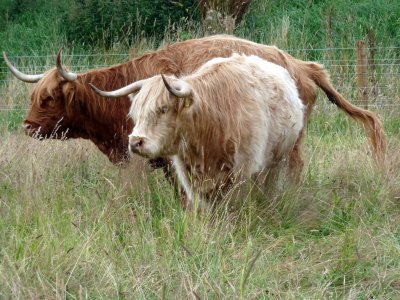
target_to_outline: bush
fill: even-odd
[[[149,35],[161,37],[167,29],[169,29],[171,23],[184,22],[188,20],[198,20],[200,16],[198,8],[197,2],[188,0],[174,1],[156,0],[152,1],[140,0],[106,0],[102,1],[88,0],[81,0],[74,3],[69,10],[64,25],[68,40],[84,44],[89,47],[99,44],[108,48],[114,43],[119,42],[125,42],[129,44],[134,41],[135,37]]]
[[[52,52],[56,53],[57,49],[64,43],[65,38],[60,29],[60,23],[66,10],[70,7],[72,0],[59,1],[55,0],[1,0],[0,5],[0,50],[5,51],[10,55],[27,55],[47,53]]]

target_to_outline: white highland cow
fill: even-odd
[[[256,57],[235,54],[228,58],[216,58],[207,62],[193,74],[180,78],[160,75],[133,83],[117,91],[104,92],[92,87],[101,95],[111,97],[138,92],[130,96],[132,103],[129,114],[135,125],[129,137],[129,145],[131,152],[150,158],[164,157],[172,160],[179,182],[187,195],[190,205],[196,199],[206,200],[217,191],[224,191],[232,182],[232,178],[255,178],[268,171],[290,153],[303,127],[304,107],[299,97],[295,83],[285,68]]]

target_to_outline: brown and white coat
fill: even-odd
[[[299,97],[295,82],[284,68],[255,56],[248,56],[235,54],[228,58],[216,58],[209,61],[193,74],[179,78],[159,75],[130,85],[132,93],[139,90],[136,95],[131,95],[132,106],[129,113],[135,125],[129,137],[129,144],[131,151],[149,158],[163,157],[171,159],[179,181],[191,204],[196,199],[203,199],[217,196],[217,191],[224,191],[235,178],[250,178],[266,172],[291,152],[303,128],[304,116],[304,106]]]

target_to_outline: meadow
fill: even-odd
[[[385,127],[387,138],[387,150],[384,170],[378,170],[374,164],[368,139],[362,129],[320,94],[306,130],[304,152],[305,164],[300,184],[292,185],[282,173],[278,184],[266,192],[222,203],[210,214],[183,210],[178,196],[159,170],[152,171],[144,159],[135,156],[127,167],[116,167],[89,142],[84,140],[36,140],[24,135],[21,124],[33,85],[20,82],[9,75],[3,64],[0,67],[0,299],[399,299],[400,294],[400,143],[399,48],[388,37],[393,25],[382,31],[383,37],[377,36],[375,57],[377,94],[370,98],[369,108],[379,115]],[[358,104],[354,65],[355,58],[354,43],[362,33],[348,29],[337,35],[324,34],[325,41],[315,31],[318,25],[311,14],[297,19],[295,13],[281,16],[282,8],[269,19],[262,18],[268,7],[261,1],[255,1],[259,14],[251,13],[237,33],[250,39],[280,46],[301,59],[319,60],[325,64],[337,89],[353,103]],[[63,46],[65,63],[77,72],[118,63],[163,44],[152,38],[138,39],[128,47],[123,43],[116,43],[110,48],[97,48],[89,51],[69,43],[56,27],[47,25],[58,20],[37,15],[25,20],[29,25],[40,24],[39,29],[35,34],[16,23],[8,31],[0,32],[0,50],[11,52],[10,58],[23,71],[37,73],[54,66],[54,55],[59,46]],[[164,42],[177,40],[186,32],[177,30],[166,36]],[[315,16],[330,8],[322,5],[313,9]],[[255,30],[260,22],[271,30],[263,33]],[[29,47],[24,58],[20,41],[24,39]],[[365,1],[367,9],[373,7],[373,1]],[[395,15],[395,1],[389,1],[391,8]],[[339,1],[338,9],[345,7],[345,1]],[[333,22],[332,32],[340,23]],[[202,33],[189,33],[193,38]],[[318,45],[310,41],[317,37]],[[376,26],[385,22],[380,18]]]
[[[152,299],[218,299],[222,298],[261,299],[310,299],[333,298],[363,299],[368,298],[391,299],[400,297],[400,208],[400,111],[383,106],[375,109],[385,124],[388,143],[387,157],[384,171],[378,171],[374,164],[368,142],[363,130],[320,95],[317,106],[307,127],[305,143],[305,166],[301,183],[294,187],[283,176],[280,184],[265,195],[241,199],[233,205],[224,202],[212,213],[207,214],[185,211],[181,208],[179,199],[160,171],[151,171],[146,162],[136,157],[127,168],[113,166],[91,143],[83,140],[57,141],[38,141],[24,135],[20,125],[31,86],[10,78],[0,91],[8,96],[2,98],[2,104],[23,110],[2,110],[0,160],[0,298],[91,299],[103,298]],[[392,95],[394,103],[399,100],[397,95]]]

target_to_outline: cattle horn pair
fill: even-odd
[[[130,84],[124,87],[117,90],[106,92],[108,91],[103,91],[97,88],[97,87],[90,83],[89,84],[96,93],[101,96],[106,97],[114,98],[126,96],[132,93],[139,91],[145,82],[147,80],[141,80]],[[168,91],[178,97],[181,98],[189,97],[191,94],[191,87],[185,82],[181,80],[178,80],[171,85],[167,80],[163,74],[161,74],[162,79]]]
[[[30,83],[35,83],[37,82],[44,77],[44,73],[35,75],[31,75],[23,73],[13,66],[9,60],[5,52],[3,52],[3,56],[4,60],[12,74],[16,77],[22,81]],[[73,81],[77,79],[78,75],[75,73],[67,71],[62,65],[61,62],[61,52],[62,52],[61,48],[60,48],[57,55],[56,62],[57,68],[61,76],[68,81]]]

